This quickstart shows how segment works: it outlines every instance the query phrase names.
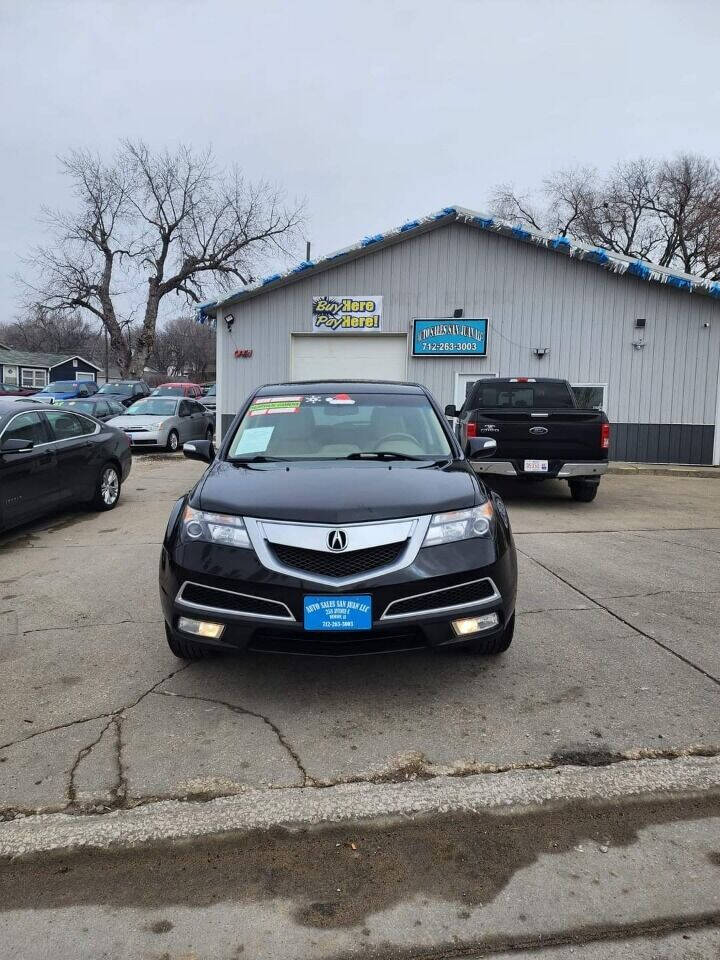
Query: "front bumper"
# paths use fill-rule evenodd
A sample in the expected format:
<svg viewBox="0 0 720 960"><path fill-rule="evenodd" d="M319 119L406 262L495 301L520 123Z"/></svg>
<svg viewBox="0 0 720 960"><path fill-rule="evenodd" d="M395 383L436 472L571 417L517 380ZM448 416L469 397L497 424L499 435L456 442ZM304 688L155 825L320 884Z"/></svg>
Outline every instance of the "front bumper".
<svg viewBox="0 0 720 960"><path fill-rule="evenodd" d="M316 655L343 656L450 646L480 637L492 638L503 631L514 611L517 575L515 554L510 541L504 541L499 555L493 542L465 541L422 549L412 565L385 575L377 574L341 590L264 569L252 550L212 547L212 562L205 544L164 545L160 565L160 595L167 628L180 637L220 649ZM305 631L303 627L305 595L371 594L374 620L370 631ZM213 641L180 632L177 622L181 616L225 625L221 640ZM455 636L451 621L489 613L497 614L498 626L473 635ZM450 598L457 601L449 604L447 591L469 583ZM227 559L236 565L218 573Z"/></svg>
<svg viewBox="0 0 720 960"><path fill-rule="evenodd" d="M149 447L166 446L167 442L167 431L145 431L134 433L124 430L133 447Z"/></svg>
<svg viewBox="0 0 720 960"><path fill-rule="evenodd" d="M560 479L600 477L608 471L608 461L568 462L549 460L547 472L526 472L523 468L523 460L482 460L472 462L473 469L479 474L515 477L531 477L537 479Z"/></svg>

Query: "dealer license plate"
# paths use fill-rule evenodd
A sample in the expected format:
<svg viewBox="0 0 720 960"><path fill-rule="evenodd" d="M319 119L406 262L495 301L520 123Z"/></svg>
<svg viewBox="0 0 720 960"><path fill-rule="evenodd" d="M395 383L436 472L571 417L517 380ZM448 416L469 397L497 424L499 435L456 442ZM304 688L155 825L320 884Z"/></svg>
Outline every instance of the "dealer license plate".
<svg viewBox="0 0 720 960"><path fill-rule="evenodd" d="M544 460L526 459L524 462L524 472L548 472L548 461Z"/></svg>
<svg viewBox="0 0 720 960"><path fill-rule="evenodd" d="M317 595L304 597L304 626L306 630L319 631L346 630L369 630L372 626L372 602L370 595Z"/></svg>

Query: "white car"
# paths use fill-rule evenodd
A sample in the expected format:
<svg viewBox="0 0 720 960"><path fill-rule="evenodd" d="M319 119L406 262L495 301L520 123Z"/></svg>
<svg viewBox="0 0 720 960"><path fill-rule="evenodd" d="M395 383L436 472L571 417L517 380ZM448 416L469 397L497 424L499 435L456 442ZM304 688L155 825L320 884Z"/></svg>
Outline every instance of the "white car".
<svg viewBox="0 0 720 960"><path fill-rule="evenodd" d="M177 451L181 444L190 439L203 439L212 440L214 433L213 416L200 402L189 398L163 397L158 396L141 399L132 404L123 415L112 418L108 424L124 431L129 438L133 447L151 447L165 449L171 452Z"/></svg>

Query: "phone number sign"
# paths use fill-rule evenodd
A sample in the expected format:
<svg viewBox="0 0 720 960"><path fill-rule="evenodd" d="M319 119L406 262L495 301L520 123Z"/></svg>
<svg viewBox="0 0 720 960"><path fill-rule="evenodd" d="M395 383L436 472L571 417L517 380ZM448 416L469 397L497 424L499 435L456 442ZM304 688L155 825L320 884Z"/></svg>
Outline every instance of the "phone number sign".
<svg viewBox="0 0 720 960"><path fill-rule="evenodd" d="M487 356L487 319L413 319L413 356L443 356L448 357Z"/></svg>

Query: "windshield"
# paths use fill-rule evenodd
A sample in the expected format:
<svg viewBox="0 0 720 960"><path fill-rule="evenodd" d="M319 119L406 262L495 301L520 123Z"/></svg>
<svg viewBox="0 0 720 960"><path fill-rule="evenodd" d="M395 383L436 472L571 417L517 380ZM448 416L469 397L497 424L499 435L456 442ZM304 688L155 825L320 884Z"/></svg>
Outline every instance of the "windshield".
<svg viewBox="0 0 720 960"><path fill-rule="evenodd" d="M477 385L472 399L472 406L478 408L507 408L512 409L535 408L573 408L573 398L567 385L563 383L534 383L530 382L520 383L496 383L483 381L481 385Z"/></svg>
<svg viewBox="0 0 720 960"><path fill-rule="evenodd" d="M185 392L185 388L181 386L158 386L153 392L153 396L183 396Z"/></svg>
<svg viewBox="0 0 720 960"><path fill-rule="evenodd" d="M98 393L127 395L134 391L136 386L134 382L117 382L115 383L107 383L100 387Z"/></svg>
<svg viewBox="0 0 720 960"><path fill-rule="evenodd" d="M86 400L67 400L58 402L58 406L66 407L92 414L95 412L95 404L92 403Z"/></svg>
<svg viewBox="0 0 720 960"><path fill-rule="evenodd" d="M207 396L215 396L216 394L216 385L214 384L208 388L204 395Z"/></svg>
<svg viewBox="0 0 720 960"><path fill-rule="evenodd" d="M369 459L379 454L395 454L402 459L447 457L452 455L450 445L434 410L426 397L420 394L302 394L287 396L257 396L233 435L229 450L230 459L249 459L256 456L271 459L334 459L357 458L366 455Z"/></svg>
<svg viewBox="0 0 720 960"><path fill-rule="evenodd" d="M80 388L77 382L67 382L59 381L57 382L52 382L45 387L42 392L45 393L74 393Z"/></svg>
<svg viewBox="0 0 720 960"><path fill-rule="evenodd" d="M176 412L178 401L169 398L165 399L156 397L142 399L134 403L126 410L124 415L131 416L139 415L150 416L173 416Z"/></svg>

